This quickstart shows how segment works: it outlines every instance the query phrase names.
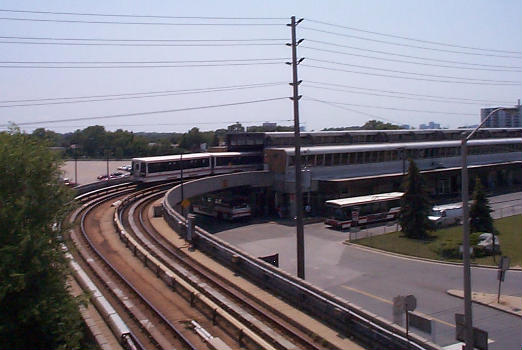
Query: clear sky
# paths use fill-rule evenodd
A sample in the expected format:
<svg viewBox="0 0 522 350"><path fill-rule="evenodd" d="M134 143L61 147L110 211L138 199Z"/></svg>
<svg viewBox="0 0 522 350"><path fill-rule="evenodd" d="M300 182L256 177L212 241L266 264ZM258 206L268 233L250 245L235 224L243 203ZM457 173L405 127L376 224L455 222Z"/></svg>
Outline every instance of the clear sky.
<svg viewBox="0 0 522 350"><path fill-rule="evenodd" d="M480 107L515 105L521 96L522 36L522 2L518 0L445 0L233 1L23 1L3 0L0 4L0 130L12 121L28 132L40 127L60 132L67 132L97 124L109 130L123 129L136 131L183 132L195 126L203 130L215 130L239 121L245 126L273 122L283 125L292 125L291 70L285 63L290 59L290 28L285 25L292 15L305 19L297 26L297 37L305 39L298 48L298 55L305 58L299 67L300 92L303 96L300 105L301 122L309 131L332 127L361 125L370 118L414 126L432 121L451 128L479 123ZM86 16L77 13L127 16ZM48 13L16 12L6 10L52 12ZM200 17L227 17L221 20Z"/></svg>

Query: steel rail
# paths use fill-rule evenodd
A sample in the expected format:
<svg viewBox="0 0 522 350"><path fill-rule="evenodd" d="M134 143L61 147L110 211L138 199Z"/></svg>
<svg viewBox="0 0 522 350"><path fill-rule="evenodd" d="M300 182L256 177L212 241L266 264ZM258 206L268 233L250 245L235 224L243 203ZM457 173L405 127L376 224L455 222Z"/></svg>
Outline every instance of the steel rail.
<svg viewBox="0 0 522 350"><path fill-rule="evenodd" d="M97 206L111 198L118 196L119 194L111 195L95 200L93 204L86 208L83 213L80 220L81 234L88 243L90 247L95 253L110 269L122 282L126 284L131 291L136 294L153 313L164 323L169 327L180 341L189 349L195 350L196 348L182 333L179 329L168 320L163 313L154 306L138 289L119 272L97 248L87 234L85 227L85 219L89 212Z"/></svg>
<svg viewBox="0 0 522 350"><path fill-rule="evenodd" d="M307 349L318 350L320 349L311 338L298 333L295 328L299 329L301 332L306 333L295 321L289 319L276 310L259 306L259 301L251 297L246 297L239 291L226 285L219 276L216 276L206 268L201 265L181 252L172 249L170 244L162 242L157 236L148 229L144 222L143 215L143 210L147 201L159 195L157 193L144 196L138 196L134 197L135 201L129 211L129 222L133 230L135 230L132 217L135 208L141 206L141 210L137 210L140 224L147 236L151 238L153 242L149 243L141 241L154 256L171 268L171 263L165 261L148 245L153 244L158 246L168 254L172 256L182 264L184 268L190 269L207 280L211 281L214 285L223 290L230 296L238 300L256 313L260 315L274 325L281 329L290 336L290 338L305 345ZM209 298L214 298L208 290L203 290ZM258 331L264 332L251 322L250 322ZM120 210L120 221L122 217L124 209ZM243 318L240 314L231 310L238 317ZM282 348L282 344L276 344ZM129 200L125 202L129 205Z"/></svg>

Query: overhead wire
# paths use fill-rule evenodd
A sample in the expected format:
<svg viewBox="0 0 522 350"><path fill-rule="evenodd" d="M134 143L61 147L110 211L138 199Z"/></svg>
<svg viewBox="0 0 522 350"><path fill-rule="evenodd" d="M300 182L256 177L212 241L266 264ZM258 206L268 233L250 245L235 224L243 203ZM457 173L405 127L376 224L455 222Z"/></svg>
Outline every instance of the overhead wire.
<svg viewBox="0 0 522 350"><path fill-rule="evenodd" d="M173 61L169 60L151 61L0 61L0 64L69 64L174 64L197 63L215 63L238 62L268 61L278 61L287 60L290 58L286 58L252 58L230 59L220 59L198 60L181 60Z"/></svg>
<svg viewBox="0 0 522 350"><path fill-rule="evenodd" d="M243 43L245 42L233 43L180 43L176 44L166 43L162 44L158 43L146 43L142 44L136 43L89 43L81 42L83 43L73 42L40 42L18 41L9 41L1 40L0 44L32 45L44 45L67 46L108 46L131 47L216 47L239 46L282 46L282 43Z"/></svg>
<svg viewBox="0 0 522 350"><path fill-rule="evenodd" d="M514 56L506 55L490 54L473 52L469 52L436 48L400 43L398 43L382 40L368 38L352 35L324 30L319 29L311 27L304 26L300 26L300 29L308 30L316 32L344 37L380 43L397 46L403 47L407 47L426 50L439 52L443 52L459 54L477 56L484 56L491 57L504 58L519 59L521 55Z"/></svg>
<svg viewBox="0 0 522 350"><path fill-rule="evenodd" d="M376 92L382 92L392 94L397 94L416 97L424 97L436 99L462 101L467 101L483 103L488 104L508 104L512 102L497 100L490 100L474 99L466 98L435 95L420 94L400 91L392 90L388 90L372 88L366 88L357 86L341 84L316 81L306 80L303 84L316 84L320 85L338 87L354 89Z"/></svg>
<svg viewBox="0 0 522 350"><path fill-rule="evenodd" d="M118 14L96 13L74 12L43 11L29 10L5 9L0 9L0 12L17 13L45 14L60 15L87 16L114 17L146 18L178 19L195 19L218 20L288 20L288 18L276 17L219 17L197 16L178 16L156 15L147 15L125 14Z"/></svg>
<svg viewBox="0 0 522 350"><path fill-rule="evenodd" d="M480 64L461 61L438 59L428 57L424 57L402 54L387 51L375 50L340 44L324 41L310 39L306 39L305 38L306 42L310 42L333 46L338 47L347 48L355 50L371 52L381 54L415 59L422 60L445 63L453 63L463 65L482 67L503 68L514 69L518 69L522 68L521 66ZM300 45L300 48L304 48L331 53L354 56L355 54L344 51L331 50L327 49L322 49L314 47L310 47L306 45Z"/></svg>
<svg viewBox="0 0 522 350"><path fill-rule="evenodd" d="M485 68L469 67L446 65L438 64L422 62L417 62L397 59L380 57L350 53L352 54L346 53L348 55L352 56L392 62L411 64L424 66L439 67L444 68L459 69L481 71L508 72L522 72L522 70L518 69L509 69L489 68ZM307 46L302 44L301 48L309 49L316 51L325 51L336 52L333 50L325 50Z"/></svg>
<svg viewBox="0 0 522 350"><path fill-rule="evenodd" d="M101 66L97 65L91 66L54 66L32 65L22 65L18 66L12 65L0 65L0 68L10 68L21 69L25 68L32 69L119 69L130 68L134 69L139 68L179 68L202 67L222 67L243 66L266 65L271 65L284 63L284 61L279 62L268 62L246 63L219 63L211 64L213 63L205 64L182 64L174 65L176 64L153 65L123 65Z"/></svg>
<svg viewBox="0 0 522 350"><path fill-rule="evenodd" d="M376 67L360 65L352 64L347 63L328 60L316 59L307 57L306 60L329 64L347 66L366 69L370 69L388 72L394 73L407 74L419 76L440 78L444 78L461 80L465 80L485 82L505 83L509 83L518 84L522 81L502 80L480 79L476 78L460 77L456 76L436 75L422 73L403 71L402 70L388 69Z"/></svg>
<svg viewBox="0 0 522 350"><path fill-rule="evenodd" d="M474 47L472 46L467 46L428 40L424 39L420 39L404 36L373 31L360 29L355 27L336 24L331 23L312 19L308 18L305 18L306 21L313 23L321 24L334 27L346 29L354 31L377 35L387 37L394 38L411 41L444 46L459 48L474 50L484 51L488 51L504 53L522 54L522 51L514 51L494 49Z"/></svg>
<svg viewBox="0 0 522 350"><path fill-rule="evenodd" d="M74 38L52 37L37 37L15 36L0 36L0 39L11 39L34 40L52 40L75 41L89 41L130 42L196 42L221 42L236 41L241 42L264 41L285 41L289 39L285 38L265 38L233 39L149 39L151 38L143 39L121 39L99 38Z"/></svg>
<svg viewBox="0 0 522 350"><path fill-rule="evenodd" d="M359 107L370 108L389 110L399 111L412 112L420 113L441 114L449 115L470 116L476 116L473 114L454 112L442 111L424 110L410 109L390 107L384 107L373 105L369 105L349 103L343 102L333 101L329 101L318 99L316 100L333 104Z"/></svg>
<svg viewBox="0 0 522 350"><path fill-rule="evenodd" d="M520 83L505 83L483 82L464 81L452 80L433 79L413 77L384 74L365 72L350 70L327 67L324 67L301 63L301 66L318 69L341 72L374 76L393 78L402 79L422 81L436 82L445 83L459 84L480 85L510 86L518 86Z"/></svg>
<svg viewBox="0 0 522 350"><path fill-rule="evenodd" d="M385 118L379 115L377 115L370 113L357 110L343 106L340 106L331 102L322 100L307 96L304 96L304 99L310 101L322 103L330 106L336 108L353 112L363 115L364 115L381 120L395 124L400 125L401 123Z"/></svg>
<svg viewBox="0 0 522 350"><path fill-rule="evenodd" d="M266 120L255 120L251 121L243 120L233 120L229 121L220 121L204 122L192 121L173 123L154 123L154 126L170 126L193 125L220 125L230 123L239 123L243 124L252 123L263 123L268 121ZM126 124L104 124L103 127L118 127L122 126L127 127L146 126L150 126L150 123L142 124ZM90 125L54 125L55 128L60 128L85 127ZM270 122L292 122L294 119L280 119L278 120L270 120ZM0 128L8 128L4 126L0 126Z"/></svg>
<svg viewBox="0 0 522 350"><path fill-rule="evenodd" d="M160 114L182 112L187 111L208 109L234 106L251 104L275 101L279 100L288 99L288 97L278 97L274 98L270 98L237 102L227 103L223 104L209 105L181 108L161 110L139 112L116 114L101 116L79 117L75 117L40 121L16 123L18 126L29 125L37 125L64 122L68 122L90 120L98 120L115 118L126 117ZM0 124L0 127L8 127L10 124Z"/></svg>
<svg viewBox="0 0 522 350"><path fill-rule="evenodd" d="M280 82L278 83L269 83L249 84L215 88L193 89L171 90L167 90L156 92L148 92L119 94L97 95L73 97L51 98L16 100L0 101L0 108L35 106L83 103L119 100L136 99L160 97L182 95L232 91L256 88L269 87L279 85L286 85L286 82Z"/></svg>
<svg viewBox="0 0 522 350"><path fill-rule="evenodd" d="M483 103L473 102L462 102L446 100L441 100L425 98L416 97L398 96L388 95L376 93L359 91L354 91L342 89L317 86L310 85L305 81L302 86L307 87L324 90L341 92L345 92L353 94L358 94L374 96L385 97L390 98L403 99L417 101L424 101L440 103L455 104L478 105L483 105Z"/></svg>
<svg viewBox="0 0 522 350"><path fill-rule="evenodd" d="M32 102L63 100L79 99L100 98L108 97L129 96L139 95L156 94L169 93L188 92L211 91L216 91L232 89L239 89L253 87L261 87L266 86L288 84L287 82L268 82L266 83L243 84L237 85L233 85L217 86L205 88L182 89L178 90L162 90L154 91L136 92L128 93L110 94L98 95L76 96L58 97L46 98L32 99L6 100L0 101L0 103L9 103Z"/></svg>
<svg viewBox="0 0 522 350"><path fill-rule="evenodd" d="M41 22L64 23L94 24L126 25L145 25L168 26L281 26L285 24L279 23L236 23L232 22L214 23L199 22L195 23L185 23L163 22L135 22L113 21L88 20L58 19L27 18L12 17L0 17L0 20L9 21Z"/></svg>

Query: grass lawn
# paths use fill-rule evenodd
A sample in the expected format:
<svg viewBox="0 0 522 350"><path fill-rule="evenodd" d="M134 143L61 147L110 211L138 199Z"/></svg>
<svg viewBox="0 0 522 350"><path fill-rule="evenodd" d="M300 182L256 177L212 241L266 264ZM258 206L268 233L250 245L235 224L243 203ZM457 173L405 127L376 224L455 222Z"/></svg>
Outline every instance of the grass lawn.
<svg viewBox="0 0 522 350"><path fill-rule="evenodd" d="M396 232L353 241L354 243L388 251L408 255L432 259L455 261L459 261L458 258L444 257L443 251L454 249L460 245L462 241L462 226L455 226L432 232L426 240L419 240L406 238L401 232ZM495 220L494 225L499 233L499 237L502 254L510 257L512 267L522 265L522 214ZM499 256L496 257L497 264L494 261L492 256L473 258L471 262L475 263L489 265L498 265Z"/></svg>

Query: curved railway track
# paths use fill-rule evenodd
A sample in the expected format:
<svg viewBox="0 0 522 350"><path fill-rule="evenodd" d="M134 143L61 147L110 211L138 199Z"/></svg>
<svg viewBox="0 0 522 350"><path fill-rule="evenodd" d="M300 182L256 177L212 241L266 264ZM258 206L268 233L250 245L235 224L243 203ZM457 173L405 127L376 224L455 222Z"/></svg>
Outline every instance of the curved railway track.
<svg viewBox="0 0 522 350"><path fill-rule="evenodd" d="M70 238L75 243L77 259L102 291L108 302L112 304L125 323L131 331L131 336L136 338L137 348L182 349L203 349L208 348L192 331L187 328L185 322L172 322L172 310L158 308L158 302L165 304L175 303L168 288L160 289L161 285L150 282L156 278L150 276L150 272L138 263L132 255L120 242L111 222L111 204L121 196L135 191L133 186L108 194L103 194L96 199L90 200L79 209L72 218L79 220L79 227L71 232Z"/></svg>
<svg viewBox="0 0 522 350"><path fill-rule="evenodd" d="M152 202L162 194L151 194L146 196L137 196L132 203L126 203L125 209L120 211L119 216L126 230L132 234L147 250L170 269L191 276L188 280L195 288L221 307L240 322L247 324L256 332L278 349L322 349L326 347L331 349L335 347L311 336L297 323L276 310L270 308L261 301L240 290L226 279L195 260L176 247L159 233L149 221L148 211Z"/></svg>
<svg viewBox="0 0 522 350"><path fill-rule="evenodd" d="M150 207L150 203L166 190L165 184L139 191L132 185L121 185L116 188L82 196L80 200L84 203L70 219L79 223L69 236L75 247L73 251L76 259L97 285L128 327L134 346L123 345L127 348L146 349L152 348L169 349L241 348L260 349L314 349L333 348L309 335L295 322L271 310L255 299L244 295L235 287L170 244L151 226L145 213ZM112 221L117 218L123 222L127 236L123 237L118 226ZM159 262L151 267L150 259L143 257L145 250ZM177 276L167 279L160 277L158 265L167 272L168 276ZM129 245L130 240L138 243ZM122 210L116 209L121 205Z"/></svg>

